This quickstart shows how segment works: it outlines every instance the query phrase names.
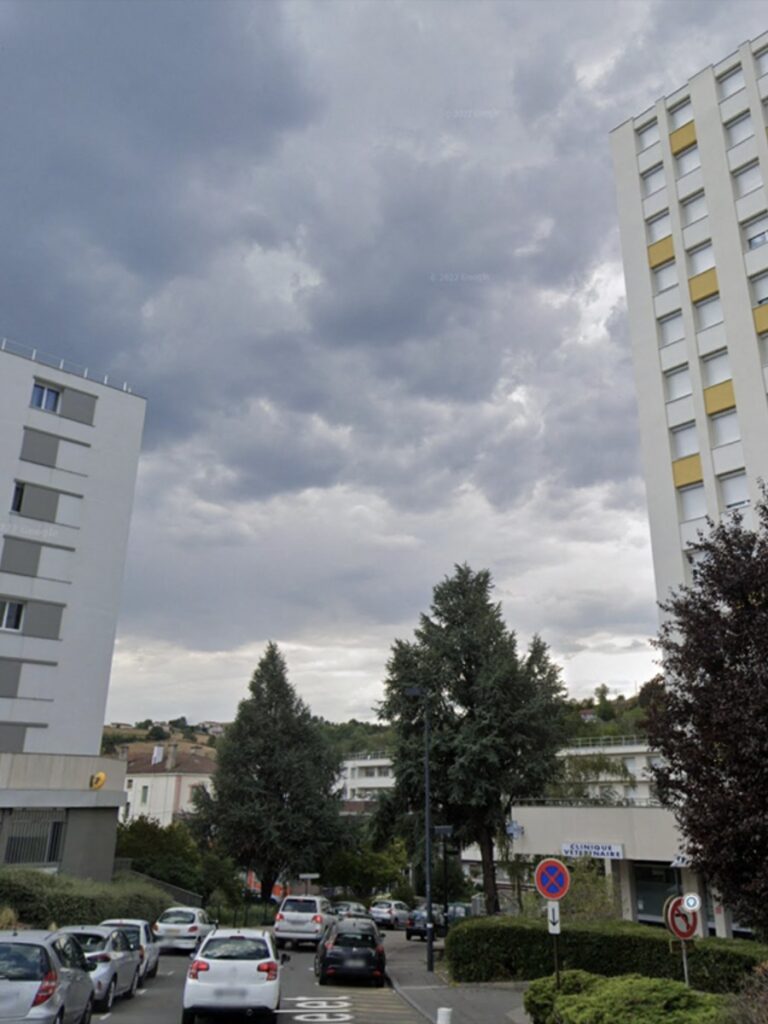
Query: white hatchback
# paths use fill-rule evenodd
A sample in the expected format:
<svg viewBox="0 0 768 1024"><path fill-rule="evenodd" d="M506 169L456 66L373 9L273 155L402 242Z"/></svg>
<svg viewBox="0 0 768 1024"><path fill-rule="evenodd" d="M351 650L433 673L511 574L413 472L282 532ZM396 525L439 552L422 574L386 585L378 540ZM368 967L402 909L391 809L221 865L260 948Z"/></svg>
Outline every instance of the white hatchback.
<svg viewBox="0 0 768 1024"><path fill-rule="evenodd" d="M329 901L322 896L285 896L276 915L273 930L276 947L282 949L286 941L291 941L296 949L302 941L316 946L330 925L337 921Z"/></svg>
<svg viewBox="0 0 768 1024"><path fill-rule="evenodd" d="M260 1014L274 1021L280 1004L280 965L290 957L283 953L279 962L273 950L271 937L268 932L252 929L218 929L206 939L196 954L188 971L183 994L182 1024L194 1024L197 1016L237 1014Z"/></svg>
<svg viewBox="0 0 768 1024"><path fill-rule="evenodd" d="M213 930L215 926L204 911L196 907L171 907L164 912L151 927L161 951L173 949L194 951Z"/></svg>

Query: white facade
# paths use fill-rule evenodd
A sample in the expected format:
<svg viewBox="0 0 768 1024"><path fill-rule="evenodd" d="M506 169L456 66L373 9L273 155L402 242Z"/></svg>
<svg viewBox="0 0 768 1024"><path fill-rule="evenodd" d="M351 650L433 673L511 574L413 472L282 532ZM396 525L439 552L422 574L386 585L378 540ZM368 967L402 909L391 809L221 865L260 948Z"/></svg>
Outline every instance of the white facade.
<svg viewBox="0 0 768 1024"><path fill-rule="evenodd" d="M129 822L143 816L157 820L164 827L170 824L180 815L191 813L194 809L192 797L195 789L199 787L209 790L211 786L211 774L190 774L172 771L166 774L138 773L126 775L126 801L123 808L122 821Z"/></svg>
<svg viewBox="0 0 768 1024"><path fill-rule="evenodd" d="M690 567L685 554L710 516L715 521L733 509L743 509L749 526L760 478L768 479L768 404L765 397L768 376L768 141L766 137L766 102L768 98L768 32L712 67L705 68L670 96L618 127L612 134L622 246L639 407L642 448L658 599L689 579Z"/></svg>
<svg viewBox="0 0 768 1024"><path fill-rule="evenodd" d="M145 407L143 398L40 360L39 354L2 340L0 344L0 566L0 752L59 754L97 754L100 746Z"/></svg>
<svg viewBox="0 0 768 1024"><path fill-rule="evenodd" d="M392 789L395 783L391 757L385 752L362 752L353 754L342 762L341 778L342 792L342 799L349 801L375 801L382 791Z"/></svg>

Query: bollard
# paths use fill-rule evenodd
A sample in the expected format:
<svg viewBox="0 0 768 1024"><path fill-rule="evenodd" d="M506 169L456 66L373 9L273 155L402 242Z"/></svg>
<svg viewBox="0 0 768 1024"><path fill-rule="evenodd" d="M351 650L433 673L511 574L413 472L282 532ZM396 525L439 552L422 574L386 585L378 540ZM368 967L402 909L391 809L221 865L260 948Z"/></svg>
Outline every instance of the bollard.
<svg viewBox="0 0 768 1024"><path fill-rule="evenodd" d="M436 1024L451 1024L452 1009L448 1007L439 1007L437 1013L437 1017Z"/></svg>

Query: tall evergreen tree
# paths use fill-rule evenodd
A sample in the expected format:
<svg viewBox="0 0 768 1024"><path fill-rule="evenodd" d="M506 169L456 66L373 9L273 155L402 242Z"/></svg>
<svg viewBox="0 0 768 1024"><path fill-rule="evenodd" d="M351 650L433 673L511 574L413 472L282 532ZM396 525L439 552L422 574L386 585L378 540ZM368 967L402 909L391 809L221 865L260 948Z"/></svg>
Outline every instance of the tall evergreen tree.
<svg viewBox="0 0 768 1024"><path fill-rule="evenodd" d="M430 615L422 615L413 642L397 640L393 646L380 716L394 724L397 738L394 761L397 795L402 804L417 814L423 809L424 712L429 711L432 739L429 754L432 773L431 797L438 820L454 826L454 837L463 844L476 843L480 846L486 907L490 914L498 907L494 862L494 838L503 832L511 803L517 798L539 795L557 771L556 754L563 740L561 728L562 690L559 668L551 661L546 644L535 636L524 656L518 652L515 634L504 624L500 606L491 602L492 578L487 570L475 572L463 564L434 588Z"/></svg>
<svg viewBox="0 0 768 1024"><path fill-rule="evenodd" d="M261 882L261 893L268 898L279 877L316 869L333 844L337 832L339 805L336 789L340 766L309 710L288 681L285 661L276 644L269 643L250 682L250 695L240 703L236 718L217 742L217 765L213 778L213 795L198 800L198 812L206 821L198 823L198 832L208 832L241 867L254 869Z"/></svg>

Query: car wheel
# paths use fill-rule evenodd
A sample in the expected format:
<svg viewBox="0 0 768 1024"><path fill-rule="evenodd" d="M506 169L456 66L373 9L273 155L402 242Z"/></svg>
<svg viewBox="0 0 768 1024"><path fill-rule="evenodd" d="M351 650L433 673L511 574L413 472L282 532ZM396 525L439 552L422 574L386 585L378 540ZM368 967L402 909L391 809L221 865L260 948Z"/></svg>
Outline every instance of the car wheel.
<svg viewBox="0 0 768 1024"><path fill-rule="evenodd" d="M107 990L103 999L99 1001L98 1008L100 1012L110 1012L114 1003L116 988L116 979L113 977L110 981Z"/></svg>
<svg viewBox="0 0 768 1024"><path fill-rule="evenodd" d="M196 1017L196 1013L192 1010L184 1009L182 1012L182 1024L195 1024Z"/></svg>
<svg viewBox="0 0 768 1024"><path fill-rule="evenodd" d="M89 997L88 1001L78 1024L91 1024L91 1020L93 1011L93 1000Z"/></svg>
<svg viewBox="0 0 768 1024"><path fill-rule="evenodd" d="M407 941L410 941L412 937L412 933L406 930L405 937Z"/></svg>
<svg viewBox="0 0 768 1024"><path fill-rule="evenodd" d="M276 938L275 941L276 950L280 950L284 949L286 943L284 939Z"/></svg>
<svg viewBox="0 0 768 1024"><path fill-rule="evenodd" d="M134 975L129 990L125 994L124 998L128 1000L134 998L136 994L137 990L139 986L139 971L137 970Z"/></svg>
<svg viewBox="0 0 768 1024"><path fill-rule="evenodd" d="M378 988L384 987L385 979L382 977L378 978L374 978L374 986Z"/></svg>
<svg viewBox="0 0 768 1024"><path fill-rule="evenodd" d="M318 985L325 986L328 982L327 975L321 971L318 977Z"/></svg>
<svg viewBox="0 0 768 1024"><path fill-rule="evenodd" d="M155 978L158 972L159 964L159 957L153 967L147 971L146 977L150 979Z"/></svg>

